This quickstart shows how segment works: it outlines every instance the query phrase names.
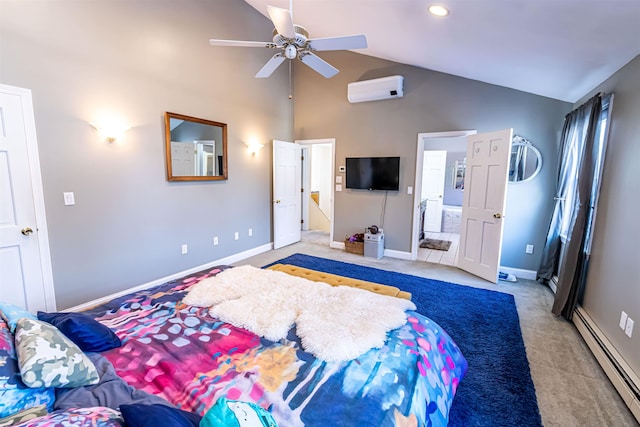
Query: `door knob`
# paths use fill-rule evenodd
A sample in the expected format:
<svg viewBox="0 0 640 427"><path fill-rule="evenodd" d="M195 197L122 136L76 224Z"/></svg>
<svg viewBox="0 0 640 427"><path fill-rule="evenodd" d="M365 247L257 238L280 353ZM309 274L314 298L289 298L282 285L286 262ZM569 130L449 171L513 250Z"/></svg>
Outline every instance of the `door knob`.
<svg viewBox="0 0 640 427"><path fill-rule="evenodd" d="M279 203L282 201L279 200L275 200L275 203Z"/></svg>
<svg viewBox="0 0 640 427"><path fill-rule="evenodd" d="M26 227L21 230L21 234L27 236L33 233L33 229L29 227Z"/></svg>
<svg viewBox="0 0 640 427"><path fill-rule="evenodd" d="M501 217L503 216L499 213L495 213L494 215L493 213L493 217L497 219L503 218Z"/></svg>

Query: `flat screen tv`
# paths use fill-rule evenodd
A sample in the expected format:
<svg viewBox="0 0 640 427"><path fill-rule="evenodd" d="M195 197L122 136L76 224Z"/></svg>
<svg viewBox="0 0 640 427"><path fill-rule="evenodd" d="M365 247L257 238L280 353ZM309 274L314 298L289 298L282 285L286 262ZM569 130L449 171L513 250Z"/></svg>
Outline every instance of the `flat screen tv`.
<svg viewBox="0 0 640 427"><path fill-rule="evenodd" d="M400 157L360 157L358 158L346 158L346 188L353 189L380 190L399 191L399 172Z"/></svg>

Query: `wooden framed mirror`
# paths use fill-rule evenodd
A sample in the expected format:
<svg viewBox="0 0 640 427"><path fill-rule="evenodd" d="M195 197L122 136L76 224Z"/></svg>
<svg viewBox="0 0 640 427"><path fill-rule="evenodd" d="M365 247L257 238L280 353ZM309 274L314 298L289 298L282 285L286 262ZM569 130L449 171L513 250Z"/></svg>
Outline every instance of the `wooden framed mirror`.
<svg viewBox="0 0 640 427"><path fill-rule="evenodd" d="M165 112L165 140L167 175L168 181L194 181L227 180L227 124L174 113Z"/></svg>

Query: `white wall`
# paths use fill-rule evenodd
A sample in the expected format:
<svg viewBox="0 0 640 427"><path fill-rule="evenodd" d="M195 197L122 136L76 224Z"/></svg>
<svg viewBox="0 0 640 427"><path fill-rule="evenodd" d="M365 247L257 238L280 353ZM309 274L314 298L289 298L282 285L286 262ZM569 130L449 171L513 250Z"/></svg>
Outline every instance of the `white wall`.
<svg viewBox="0 0 640 427"><path fill-rule="evenodd" d="M331 176L331 144L310 144L311 152L311 191L319 191L320 196L319 205L320 209L327 218L331 218L332 177Z"/></svg>

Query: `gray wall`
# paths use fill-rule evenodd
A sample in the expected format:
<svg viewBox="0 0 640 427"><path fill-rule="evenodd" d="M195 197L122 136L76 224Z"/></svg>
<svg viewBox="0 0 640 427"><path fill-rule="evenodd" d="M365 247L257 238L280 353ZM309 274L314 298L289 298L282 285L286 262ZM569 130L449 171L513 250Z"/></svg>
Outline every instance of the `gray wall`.
<svg viewBox="0 0 640 427"><path fill-rule="evenodd" d="M640 109L640 55L613 76L576 104L576 107L599 91L615 94L612 111L611 124L595 227L591 261L582 306L617 349L636 374L640 376L640 262L638 214L640 207ZM635 321L633 336L629 339L618 326L620 315L623 310Z"/></svg>
<svg viewBox="0 0 640 427"><path fill-rule="evenodd" d="M351 52L323 52L321 56L339 69L340 73L331 79L325 79L302 64L295 65L295 139L336 137L336 167L344 164L344 158L352 156L401 156L400 192L389 192L384 223L387 249L410 252L413 195L407 195L407 186L414 186L417 133L476 129L481 132L510 128L531 141L542 153L544 163L540 174L532 181L509 186L501 265L536 271L550 218L556 177L558 142L564 116L571 108L571 104L506 88L432 71L395 63ZM334 238L338 241L370 224L379 224L385 193L346 190L335 194ZM351 104L346 100L348 82L394 75L404 75L404 98ZM525 254L525 244L535 244L533 255Z"/></svg>
<svg viewBox="0 0 640 427"><path fill-rule="evenodd" d="M253 77L272 54L266 50L211 47L208 38L261 40L271 34L272 26L268 20L242 1L157 0L153 1L55 1L3 2L0 17L1 62L0 79L1 83L32 89L52 258L56 298L61 309L269 243L271 239L271 139L293 140L293 108L288 96L288 74L285 66L266 81ZM172 183L166 182L163 114L167 111L228 123L229 180L220 182ZM89 124L106 111L121 115L131 126L123 140L110 144L103 141ZM267 145L255 158L249 155L245 143L252 137ZM76 206L64 206L62 192L75 192ZM189 253L181 256L180 245L189 244ZM213 235L219 236L220 245L213 247ZM232 238L235 230L242 236L237 242ZM254 228L253 237L248 237L248 228Z"/></svg>

